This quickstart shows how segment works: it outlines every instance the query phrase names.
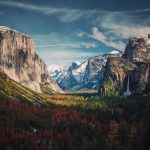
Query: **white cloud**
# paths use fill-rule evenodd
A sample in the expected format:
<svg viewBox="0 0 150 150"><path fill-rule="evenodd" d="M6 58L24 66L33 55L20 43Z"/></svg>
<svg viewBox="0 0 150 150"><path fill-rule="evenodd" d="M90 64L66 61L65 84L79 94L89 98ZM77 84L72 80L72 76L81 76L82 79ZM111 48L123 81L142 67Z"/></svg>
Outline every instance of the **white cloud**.
<svg viewBox="0 0 150 150"><path fill-rule="evenodd" d="M90 34L83 32L81 33L87 36L103 43L107 46L122 50L124 50L125 46L125 43L119 40L120 41L116 41L110 40L108 38L103 32L99 31L100 30L96 27L93 27L92 30L92 34Z"/></svg>
<svg viewBox="0 0 150 150"><path fill-rule="evenodd" d="M137 26L133 27L129 26L125 26L121 25L122 26L114 27L117 29L111 29L110 33L112 33L118 36L119 37L124 38L128 38L134 36L144 36L144 37L148 35L149 32L150 34L150 27Z"/></svg>
<svg viewBox="0 0 150 150"><path fill-rule="evenodd" d="M92 34L85 34L90 37L102 42L108 46L110 46L119 49L124 49L125 43L124 45L123 39L127 39L132 36L142 35L143 36L147 36L148 33L150 33L150 17L148 18L147 16L141 17L142 14L150 12L150 9L137 10L127 11L114 11L92 10L88 10L74 9L62 7L57 7L39 6L35 4L19 2L14 2L9 0L7 1L1 0L0 3L2 5L24 9L34 11L48 16L52 16L53 15L61 21L64 22L71 22L76 21L80 19L83 19L90 23L91 26L95 26L92 29ZM78 48L79 47L95 47L95 45L94 44L76 43L74 44L70 44L70 47L74 47ZM78 36L80 37L84 37L85 33L79 33ZM106 32L101 32L101 31L105 31ZM64 43L66 42L61 42Z"/></svg>
<svg viewBox="0 0 150 150"><path fill-rule="evenodd" d="M126 45L124 42L120 41L115 42L111 41L106 41L105 44L110 47L116 48L117 49L124 50Z"/></svg>
<svg viewBox="0 0 150 150"><path fill-rule="evenodd" d="M126 40L131 37L136 36L142 36L147 37L147 36L150 32L150 19L148 16L144 18L139 18L139 15L136 15L136 13L145 12L149 12L150 10L148 9L144 9L146 10L125 11L115 12L108 12L102 16L97 18L96 19L95 23L97 27L93 27L92 29L92 33L91 34L83 32L83 31L77 34L79 35L83 35L79 37L84 37L84 35L88 35L87 36L102 42L107 46L113 47L119 49L124 50L126 43L124 43L124 40Z"/></svg>
<svg viewBox="0 0 150 150"><path fill-rule="evenodd" d="M44 6L44 5L39 7L39 5L28 3L20 2L16 2L8 0L1 0L0 3L2 5L7 6L14 7L22 9L30 10L33 11L50 16L52 15L56 15L60 21L65 22L70 22L75 21L82 18L87 19L91 22L92 22L92 20L96 21L96 20L100 21L101 19L103 22L103 17L106 16L105 19L108 18L108 20L112 17L110 16L114 16L119 14L123 16L122 20L126 20L129 18L124 18L124 14L128 14L130 17L130 14L136 13L149 12L150 10L150 9L135 10L129 11L109 11L93 9L88 9L84 10L78 9L74 9L62 7L58 7ZM107 25L111 25L111 23Z"/></svg>
<svg viewBox="0 0 150 150"><path fill-rule="evenodd" d="M43 45L38 45L35 47L39 48L50 47L54 47L67 48L83 48L81 47L88 48L96 48L97 47L96 43L93 42L93 43L88 42L90 43L82 42L81 43L77 43L73 44L75 43L71 44L73 43L58 44Z"/></svg>
<svg viewBox="0 0 150 150"><path fill-rule="evenodd" d="M50 65L51 64L64 64L68 65L72 63L74 61L83 61L89 58L89 57L93 57L94 56L99 55L99 53L95 53L85 52L73 50L63 50L58 49L52 50L47 49L38 51L37 52L44 61L45 59L46 64Z"/></svg>
<svg viewBox="0 0 150 150"><path fill-rule="evenodd" d="M105 42L107 38L106 37L104 34L105 33L100 32L97 27L93 27L92 30L92 36L90 37L94 37L93 38L103 42Z"/></svg>
<svg viewBox="0 0 150 150"><path fill-rule="evenodd" d="M150 33L150 28L148 24L150 24L150 20L148 23L148 18L137 18L137 16L129 13L121 12L114 12L112 13L110 15L110 13L105 16L101 22L100 20L100 27L101 27L107 31L107 35L110 36L112 36L109 34L113 34L113 36L115 36L119 38L123 38L126 39L133 36L147 36L148 33ZM147 10L142 10L145 11L149 11L149 9L145 9ZM134 12L139 12L139 10L138 10Z"/></svg>
<svg viewBox="0 0 150 150"><path fill-rule="evenodd" d="M76 34L78 35L76 36L80 37L84 37L84 33L82 32L80 32Z"/></svg>
<svg viewBox="0 0 150 150"><path fill-rule="evenodd" d="M77 9L72 9L61 7L53 7L41 6L39 7L38 5L26 3L21 2L5 1L0 1L0 4L3 5L13 7L29 10L38 12L49 16L54 15L56 15L60 21L65 22L71 22L82 18L83 17L87 18L91 16L96 13L98 12L94 10L85 11Z"/></svg>
<svg viewBox="0 0 150 150"><path fill-rule="evenodd" d="M96 48L97 47L96 43L92 42L90 43L81 42L83 43L80 43L81 46L85 48Z"/></svg>
<svg viewBox="0 0 150 150"><path fill-rule="evenodd" d="M66 49L71 48L69 49L74 48L88 48L86 49L91 48L96 48L97 46L98 45L94 42L76 42L69 37L59 32L52 32L49 34L35 34L30 36L34 39L34 43L36 43L36 46L34 46L38 49L45 48L60 48L58 49L64 48L68 48Z"/></svg>

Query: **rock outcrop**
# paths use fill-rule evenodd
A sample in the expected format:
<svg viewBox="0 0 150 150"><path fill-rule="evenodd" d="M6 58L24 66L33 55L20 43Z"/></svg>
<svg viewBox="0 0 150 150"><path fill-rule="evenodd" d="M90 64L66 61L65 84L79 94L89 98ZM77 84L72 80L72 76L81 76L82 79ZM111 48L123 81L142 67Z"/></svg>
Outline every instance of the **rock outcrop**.
<svg viewBox="0 0 150 150"><path fill-rule="evenodd" d="M123 57L124 58L134 63L137 62L149 62L150 60L150 40L148 35L148 38L142 37L136 37L130 38L125 50L125 54L124 52Z"/></svg>
<svg viewBox="0 0 150 150"><path fill-rule="evenodd" d="M125 96L129 95L133 93L148 92L150 92L150 40L148 35L148 38L138 37L130 38L125 50L124 54L120 57L112 58L108 58L104 74L104 80L102 85L99 90L100 95L125 95Z"/></svg>
<svg viewBox="0 0 150 150"><path fill-rule="evenodd" d="M126 89L127 85L124 83L126 83L128 74L129 74L134 70L135 66L131 63L125 60L120 58L121 57L108 57L107 62L105 68L103 82L102 86L101 86L99 91L100 95L108 95L110 96L115 95L119 95L124 93Z"/></svg>
<svg viewBox="0 0 150 150"><path fill-rule="evenodd" d="M137 63L136 66L137 66L131 74L130 77L130 89L132 93L139 93L143 91L144 92L150 92L150 62L146 62L144 63Z"/></svg>
<svg viewBox="0 0 150 150"><path fill-rule="evenodd" d="M47 67L45 64L39 57L35 52L34 44L32 38L29 36L16 31L9 28L8 27L0 26L0 69L4 71L10 78L18 82L22 85L32 90L40 93L41 92L40 85L42 83L47 82L50 87L55 91L61 91L61 90L57 85L50 77L48 72Z"/></svg>

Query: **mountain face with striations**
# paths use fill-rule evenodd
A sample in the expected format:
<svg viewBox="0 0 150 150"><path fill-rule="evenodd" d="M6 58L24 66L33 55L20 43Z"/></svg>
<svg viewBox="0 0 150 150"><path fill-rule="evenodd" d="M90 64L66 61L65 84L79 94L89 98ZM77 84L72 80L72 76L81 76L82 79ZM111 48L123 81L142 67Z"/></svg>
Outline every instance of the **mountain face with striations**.
<svg viewBox="0 0 150 150"><path fill-rule="evenodd" d="M10 78L18 82L22 85L30 89L39 93L41 92L40 84L47 83L47 84L52 90L57 91L61 91L57 84L53 81L49 75L47 68L45 64L39 57L35 52L34 44L32 38L29 36L16 31L9 28L8 27L0 26L0 69L4 71Z"/></svg>
<svg viewBox="0 0 150 150"><path fill-rule="evenodd" d="M124 95L126 96L134 93L149 92L150 92L150 36L146 37L136 37L130 38L125 50L124 54L120 57L112 58L113 57L108 58L105 68L103 84L100 87L99 91L101 95Z"/></svg>
<svg viewBox="0 0 150 150"><path fill-rule="evenodd" d="M63 90L71 90L92 89L99 90L100 95L122 95L126 96L130 95L134 93L149 92L150 90L150 35L147 37L136 37L130 38L128 43L124 52L113 51L109 53L91 58L82 63L72 63L72 64L65 73L61 74L60 79L58 75L56 81L55 77L54 79L59 85ZM57 80L59 79L59 83Z"/></svg>
<svg viewBox="0 0 150 150"><path fill-rule="evenodd" d="M106 65L108 55L109 56L117 56L121 54L121 52L116 51L112 51L112 52L102 55L91 58L81 63L79 62L73 62L71 66L64 70L63 67L59 67L56 65L51 65L56 67L53 67L49 66L49 70L50 74L53 78L63 90L76 90L87 89L91 89L98 90L103 80L103 74L105 65Z"/></svg>
<svg viewBox="0 0 150 150"><path fill-rule="evenodd" d="M128 60L134 63L139 62L149 62L150 60L150 35L148 35L148 38L144 37L136 37L130 38L125 50L125 53L123 54L123 58Z"/></svg>
<svg viewBox="0 0 150 150"><path fill-rule="evenodd" d="M60 84L63 79L67 74L67 70L68 68L64 66L56 64L51 64L53 65L49 65L48 68L49 73L53 79L54 79L57 84Z"/></svg>

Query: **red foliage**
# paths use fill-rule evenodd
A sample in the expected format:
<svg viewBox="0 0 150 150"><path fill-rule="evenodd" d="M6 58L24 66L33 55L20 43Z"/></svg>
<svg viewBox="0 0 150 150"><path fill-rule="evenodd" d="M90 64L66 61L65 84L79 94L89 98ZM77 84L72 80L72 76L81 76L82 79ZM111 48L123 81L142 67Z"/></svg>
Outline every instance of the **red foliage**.
<svg viewBox="0 0 150 150"><path fill-rule="evenodd" d="M4 127L2 122L0 122L0 149L7 149L8 145L12 147L13 150L16 146L20 146L18 149L21 149L22 145L25 150L28 146L35 148L43 150L44 149L51 149L56 146L60 149L64 149L73 143L71 142L78 143L78 148L90 150L95 149L98 144L98 140L92 136L101 134L108 135L106 143L112 143L116 140L118 129L118 125L115 121L111 121L108 125L100 123L98 116L94 115L89 115L82 111L64 108L59 107L53 108L54 107L47 108L49 107L43 107L39 108L39 107L27 104L23 104L19 102L0 102L0 110L5 112L3 116L7 118L3 120L6 127ZM12 115L12 120L6 117ZM74 141L74 137L76 137L75 139ZM80 139L78 142L78 138ZM70 142L68 142L69 138Z"/></svg>
<svg viewBox="0 0 150 150"><path fill-rule="evenodd" d="M106 143L113 144L111 143L116 143L117 142L118 130L119 126L116 121L112 120L111 122L110 120L109 127L108 136L106 141L108 142Z"/></svg>
<svg viewBox="0 0 150 150"><path fill-rule="evenodd" d="M24 129L17 130L1 127L0 130L0 147L7 148L10 144L12 148L13 147L20 145L23 145L25 147L30 145L32 148L32 146L34 147L36 146L40 148L41 147L45 147L45 145L47 142L50 143L49 141L51 141L53 136L53 133L49 131L45 130L41 133L37 134L38 133L29 132L31 131L23 130Z"/></svg>

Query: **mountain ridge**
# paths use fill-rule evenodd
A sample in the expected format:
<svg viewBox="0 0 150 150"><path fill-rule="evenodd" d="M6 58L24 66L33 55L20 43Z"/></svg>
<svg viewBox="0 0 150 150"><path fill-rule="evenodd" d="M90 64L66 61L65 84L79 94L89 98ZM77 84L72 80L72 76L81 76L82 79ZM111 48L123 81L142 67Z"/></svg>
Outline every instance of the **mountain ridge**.
<svg viewBox="0 0 150 150"><path fill-rule="evenodd" d="M99 82L102 78L103 69L106 63L107 59L107 57L111 55L112 56L121 55L122 52L121 51L113 50L113 51L100 55L93 57L89 58L89 59L84 61L80 63L73 62L72 64L65 73L64 76L61 76L61 81L60 79L58 83L57 78L58 80L59 76L54 77L52 73L50 68L49 71L50 74L53 78L63 90L76 90L87 89L91 89L98 90L99 88L100 83ZM57 68L56 70L52 70L55 72L57 72Z"/></svg>

